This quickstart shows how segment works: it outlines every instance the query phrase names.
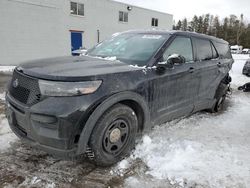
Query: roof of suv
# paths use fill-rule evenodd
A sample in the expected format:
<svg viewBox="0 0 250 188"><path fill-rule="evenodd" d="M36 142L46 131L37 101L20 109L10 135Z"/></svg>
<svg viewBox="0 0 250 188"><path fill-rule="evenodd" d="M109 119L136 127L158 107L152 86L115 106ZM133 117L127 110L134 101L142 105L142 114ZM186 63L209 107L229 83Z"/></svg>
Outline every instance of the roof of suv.
<svg viewBox="0 0 250 188"><path fill-rule="evenodd" d="M191 36L201 38L207 39L222 43L227 43L228 45L228 42L222 39L207 35L194 32L184 31L170 30L172 31L168 30L129 30L131 31L127 31L123 33L137 33L154 34L162 34L162 35L166 34L170 34L170 35L172 34L186 36Z"/></svg>

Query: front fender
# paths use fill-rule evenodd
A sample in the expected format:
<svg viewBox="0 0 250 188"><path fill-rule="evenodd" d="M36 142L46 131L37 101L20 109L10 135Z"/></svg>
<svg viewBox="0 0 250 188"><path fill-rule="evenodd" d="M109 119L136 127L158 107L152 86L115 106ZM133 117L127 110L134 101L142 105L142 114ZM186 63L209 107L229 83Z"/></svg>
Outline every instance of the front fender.
<svg viewBox="0 0 250 188"><path fill-rule="evenodd" d="M88 142L90 138L92 132L98 120L102 115L105 111L115 104L125 100L131 100L139 104L141 107L143 111L144 115L144 126L143 124L144 129L142 130L147 130L151 127L150 120L150 115L147 103L145 101L139 94L132 92L122 92L113 95L103 101L94 111L89 117L82 131L79 139L77 151L77 155L79 155L85 152L87 147Z"/></svg>

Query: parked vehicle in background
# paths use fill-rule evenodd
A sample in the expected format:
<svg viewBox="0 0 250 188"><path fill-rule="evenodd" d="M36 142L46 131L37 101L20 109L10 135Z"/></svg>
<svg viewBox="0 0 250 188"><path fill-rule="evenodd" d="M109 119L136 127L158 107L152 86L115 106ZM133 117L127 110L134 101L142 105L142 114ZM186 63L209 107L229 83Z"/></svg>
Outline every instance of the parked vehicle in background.
<svg viewBox="0 0 250 188"><path fill-rule="evenodd" d="M230 47L232 55L233 54L238 54L242 53L243 47L244 46L235 45Z"/></svg>
<svg viewBox="0 0 250 188"><path fill-rule="evenodd" d="M243 68L242 74L243 73L245 75L250 76L250 59L248 59L245 64Z"/></svg>
<svg viewBox="0 0 250 188"><path fill-rule="evenodd" d="M60 157L70 158L84 154L94 163L105 166L114 164L128 154L134 147L136 138L154 125L160 124L173 119L189 115L198 111L208 109L212 112L220 111L226 96L231 79L228 73L232 67L233 61L230 51L229 45L226 41L213 37L190 32L170 31L158 31L131 31L122 33L104 41L88 51L86 56L67 57L39 60L18 66L14 71L12 80L9 85L6 97L8 121L14 133L27 143Z"/></svg>
<svg viewBox="0 0 250 188"><path fill-rule="evenodd" d="M250 82L247 83L239 87L238 86L238 90L245 92L250 92Z"/></svg>
<svg viewBox="0 0 250 188"><path fill-rule="evenodd" d="M80 48L80 49L72 51L72 55L75 56L79 56L84 55L87 51L87 49L85 48Z"/></svg>
<svg viewBox="0 0 250 188"><path fill-rule="evenodd" d="M242 51L242 54L250 54L250 49L246 48L245 47Z"/></svg>

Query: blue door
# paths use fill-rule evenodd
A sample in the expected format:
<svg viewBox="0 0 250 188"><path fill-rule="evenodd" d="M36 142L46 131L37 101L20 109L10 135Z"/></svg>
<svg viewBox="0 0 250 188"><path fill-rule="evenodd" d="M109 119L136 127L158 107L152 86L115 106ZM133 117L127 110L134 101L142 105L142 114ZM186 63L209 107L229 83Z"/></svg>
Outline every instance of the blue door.
<svg viewBox="0 0 250 188"><path fill-rule="evenodd" d="M82 46L82 32L71 32L71 47L72 55L76 55L76 54L72 52L75 50L77 50L81 48Z"/></svg>

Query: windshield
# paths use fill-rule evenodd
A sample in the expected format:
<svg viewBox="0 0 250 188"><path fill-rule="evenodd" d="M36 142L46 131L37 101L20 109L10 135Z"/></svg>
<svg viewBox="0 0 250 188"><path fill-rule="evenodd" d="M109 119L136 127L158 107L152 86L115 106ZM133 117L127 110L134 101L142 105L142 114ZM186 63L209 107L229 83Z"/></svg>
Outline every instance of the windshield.
<svg viewBox="0 0 250 188"><path fill-rule="evenodd" d="M127 33L125 34L121 34L104 41L93 48L93 49L89 50L87 55L93 56L104 57L102 58L109 57L115 57L119 60L128 64L136 65L141 66L145 66L151 58L169 37L169 35L147 34L143 34Z"/></svg>

